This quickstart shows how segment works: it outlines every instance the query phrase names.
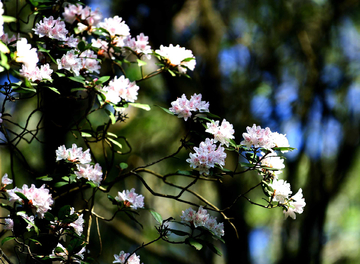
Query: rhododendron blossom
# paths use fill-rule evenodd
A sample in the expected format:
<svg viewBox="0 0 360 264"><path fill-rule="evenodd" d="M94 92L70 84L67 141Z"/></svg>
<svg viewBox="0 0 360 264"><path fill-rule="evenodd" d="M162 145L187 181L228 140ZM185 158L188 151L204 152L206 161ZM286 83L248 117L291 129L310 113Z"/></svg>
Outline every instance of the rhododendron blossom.
<svg viewBox="0 0 360 264"><path fill-rule="evenodd" d="M140 257L135 254L135 253L130 256L130 253L126 253L123 251L122 251L118 254L120 255L114 254L115 261L114 259L113 263L114 263L129 264L140 264ZM125 262L126 258L127 259L126 263Z"/></svg>
<svg viewBox="0 0 360 264"><path fill-rule="evenodd" d="M75 50L71 50L64 54L61 59L57 59L58 69L65 69L69 71L73 71L75 74L76 75L80 75L80 71L82 68L82 61L77 55Z"/></svg>
<svg viewBox="0 0 360 264"><path fill-rule="evenodd" d="M274 190L273 199L274 202L279 202L283 204L285 203L289 196L292 192L290 186L290 184L285 181L281 179L281 180L274 179L272 183L269 184L270 187Z"/></svg>
<svg viewBox="0 0 360 264"><path fill-rule="evenodd" d="M98 60L97 59L97 55L91 50L86 50L79 55L79 56L81 59L82 70L83 69L85 69L89 71L90 72L95 72L99 74L100 72L100 68L101 68Z"/></svg>
<svg viewBox="0 0 360 264"><path fill-rule="evenodd" d="M122 192L118 192L118 195L114 198L118 201L121 202L123 201L125 206L133 208L135 210L138 208L144 208L144 196L140 195L139 195L136 193L134 188L133 187L130 191L126 190L125 190Z"/></svg>
<svg viewBox="0 0 360 264"><path fill-rule="evenodd" d="M59 18L58 17L55 21L51 15L49 18L45 18L41 21L35 25L35 29L33 29L35 33L36 34L40 36L38 37L44 37L44 36L49 38L58 40L62 41L66 41L68 32L65 25L64 21L63 21Z"/></svg>
<svg viewBox="0 0 360 264"><path fill-rule="evenodd" d="M135 82L131 82L130 80L126 78L123 75L119 78L115 77L114 79L109 82L108 86L105 86L102 90L104 93L106 97L106 101L116 104L120 102L121 100L122 99L128 102L133 102L138 99L137 98L139 87L137 86Z"/></svg>
<svg viewBox="0 0 360 264"><path fill-rule="evenodd" d="M73 162L78 162L81 164L86 164L91 162L91 156L89 152L91 150L89 149L85 151L82 151L82 147L77 147L77 145L76 144L72 144L72 148L66 149L65 145L60 146L56 151L56 161L63 160L67 160Z"/></svg>
<svg viewBox="0 0 360 264"><path fill-rule="evenodd" d="M199 148L195 147L194 148L195 153L189 153L190 157L186 161L190 163L190 167L199 169L201 174L209 174L209 169L215 167L215 163L221 167L225 165L225 161L226 155L222 146L217 147L213 139L206 138L205 142L200 142Z"/></svg>
<svg viewBox="0 0 360 264"><path fill-rule="evenodd" d="M305 199L303 198L302 189L300 188L296 194L290 198L289 203L288 209L283 211L283 212L285 216L285 219L289 216L294 219L296 219L296 217L295 213L301 214L303 211L304 206L305 208L306 202L305 204Z"/></svg>
<svg viewBox="0 0 360 264"><path fill-rule="evenodd" d="M4 219L5 223L3 227L4 230L13 230L14 222L10 217L10 215L7 216L9 217Z"/></svg>
<svg viewBox="0 0 360 264"><path fill-rule="evenodd" d="M76 220L68 225L72 227L72 229L73 227L78 236L82 236L81 235L83 231L83 225L84 223L83 214L82 214L78 216L77 220ZM74 214L75 212L74 208L72 206L71 208L70 215Z"/></svg>
<svg viewBox="0 0 360 264"><path fill-rule="evenodd" d="M20 74L29 80L33 81L31 82L46 80L51 81L52 79L51 75L53 71L50 67L49 63L44 65L41 65L40 69L38 66L29 69L24 65L22 65L22 69L19 70Z"/></svg>
<svg viewBox="0 0 360 264"><path fill-rule="evenodd" d="M224 227L223 223L217 223L216 218L209 215L205 209L201 206L200 206L197 212L195 211L191 208L189 208L184 211L182 211L181 220L182 223L189 223L195 227L195 228L200 227L204 227L211 231L216 235L214 236L220 237L224 235Z"/></svg>
<svg viewBox="0 0 360 264"><path fill-rule="evenodd" d="M7 173L5 173L1 180L2 185L3 185L5 186L13 183L13 180L9 178Z"/></svg>
<svg viewBox="0 0 360 264"><path fill-rule="evenodd" d="M17 39L15 34L11 36L13 37L9 38L7 33L4 34L0 36L0 40L6 44L8 44L12 42L16 41L16 39ZM15 43L11 45L13 46L17 44L15 44Z"/></svg>
<svg viewBox="0 0 360 264"><path fill-rule="evenodd" d="M204 131L214 135L214 142L221 142L219 143L226 145L228 148L229 144L229 140L234 138L234 134L235 132L232 124L225 120L224 118L220 126L219 121L215 121L206 124L207 128L207 129Z"/></svg>
<svg viewBox="0 0 360 264"><path fill-rule="evenodd" d="M276 177L277 177L277 175L282 173L282 171L281 170L285 168L284 161L283 159L275 155L268 155L264 157L262 157L260 162L261 166L272 168L278 170L271 171L272 174Z"/></svg>
<svg viewBox="0 0 360 264"><path fill-rule="evenodd" d="M129 48L134 52L139 55L143 55L148 59L152 58L151 57L150 53L151 55L152 52L150 44L149 46L148 36L146 36L142 33L135 38L131 38L131 36L128 36L124 41L124 46ZM123 55L126 56L131 53L128 49L124 48L124 52Z"/></svg>
<svg viewBox="0 0 360 264"><path fill-rule="evenodd" d="M29 201L29 205L33 210L33 214L37 213L38 218L43 218L45 213L49 210L50 210L53 203L52 197L48 189L45 188L45 184L43 184L40 188L36 188L34 184L32 184L30 188L25 184L24 184L21 190L17 187L16 187L7 191L9 195L9 200L12 204L14 202L18 202L22 203L23 199L19 197L15 192L19 192L23 194Z"/></svg>
<svg viewBox="0 0 360 264"><path fill-rule="evenodd" d="M17 215L21 216L28 224L26 228L29 232L31 229L35 224L34 219L35 219L33 215L29 216L24 212L18 212Z"/></svg>
<svg viewBox="0 0 360 264"><path fill-rule="evenodd" d="M62 263L79 263L83 262L80 260L84 259L85 247L81 248L81 250L74 254L74 252L72 252L74 256L75 255L79 258L76 258L72 256L70 256L68 251L62 244L58 243L56 247L62 248L60 252L54 250L56 249L56 248L51 252L53 253L48 256L51 258L62 258L63 260L59 262Z"/></svg>
<svg viewBox="0 0 360 264"><path fill-rule="evenodd" d="M100 22L98 25L98 27L106 29L109 33L111 38L113 38L117 36L126 37L129 35L130 35L130 29L127 24L123 21L121 17L117 16L112 17L114 18L105 18L104 22Z"/></svg>
<svg viewBox="0 0 360 264"><path fill-rule="evenodd" d="M39 60L37 53L37 49L36 48L32 48L30 44L27 43L27 39L26 38L22 38L16 42L16 61L24 64L29 70L35 68L37 63Z"/></svg>
<svg viewBox="0 0 360 264"><path fill-rule="evenodd" d="M155 53L159 54L166 62L168 64L172 67L176 67L179 73L185 74L187 71L187 69L192 70L194 70L196 63L195 57L194 56L191 50L188 50L178 45L174 46L171 43L168 47L161 45L160 48L155 51Z"/></svg>
<svg viewBox="0 0 360 264"><path fill-rule="evenodd" d="M189 101L186 97L184 93L182 96L175 101L171 102L172 107L168 109L180 118L184 118L185 122L192 114L192 112L209 112L209 103L205 101L201 101L202 95L200 94L195 94L191 96L190 100Z"/></svg>
<svg viewBox="0 0 360 264"><path fill-rule="evenodd" d="M83 178L84 178L95 183L98 187L99 186L102 180L102 175L103 175L101 166L97 163L94 166L89 164L77 164L77 171L74 172L78 179Z"/></svg>

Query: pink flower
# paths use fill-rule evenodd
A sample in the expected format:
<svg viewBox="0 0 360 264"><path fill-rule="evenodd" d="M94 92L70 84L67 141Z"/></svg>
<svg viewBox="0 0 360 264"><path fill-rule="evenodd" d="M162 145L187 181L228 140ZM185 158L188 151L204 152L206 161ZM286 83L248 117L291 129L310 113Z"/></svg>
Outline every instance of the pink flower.
<svg viewBox="0 0 360 264"><path fill-rule="evenodd" d="M80 75L80 71L82 68L82 61L78 56L75 51L76 50L71 50L64 54L61 59L57 59L58 69L65 69L69 71L73 71L75 74L76 75Z"/></svg>
<svg viewBox="0 0 360 264"><path fill-rule="evenodd" d="M136 194L134 189L133 187L130 191L126 190L125 190L122 192L118 192L118 194L115 198L118 202L123 201L125 206L133 208L135 210L138 208L144 208L144 196Z"/></svg>
<svg viewBox="0 0 360 264"><path fill-rule="evenodd" d="M194 70L196 63L195 57L194 56L191 50L188 50L178 45L174 46L171 43L168 48L162 45L161 44L160 49L156 50L155 53L159 54L165 62L171 65L169 66L176 67L179 73L184 75L187 71L187 69L192 70Z"/></svg>
<svg viewBox="0 0 360 264"><path fill-rule="evenodd" d="M51 75L53 71L50 67L49 63L44 65L41 65L41 68L37 67L37 66L33 68L28 69L25 65L22 65L22 69L20 69L20 74L29 80L33 81L31 82L46 80L50 81L52 80Z"/></svg>
<svg viewBox="0 0 360 264"><path fill-rule="evenodd" d="M45 18L41 21L35 25L35 29L33 29L35 33L36 34L40 36L38 37L48 37L52 39L56 39L61 41L65 41L67 40L67 36L66 36L68 32L66 29L65 23L59 18L58 17L55 21L51 15L49 18Z"/></svg>
<svg viewBox="0 0 360 264"><path fill-rule="evenodd" d="M94 166L89 164L77 164L77 171L74 172L78 179L83 178L84 178L95 183L98 187L99 186L102 180L102 175L103 175L101 166L97 163Z"/></svg>
<svg viewBox="0 0 360 264"><path fill-rule="evenodd" d="M91 162L91 156L89 152L91 150L89 149L85 151L82 151L82 148L77 146L76 144L72 144L72 148L66 149L65 145L59 147L56 151L56 161L63 160L67 160L73 162L78 162L81 164L86 164Z"/></svg>
<svg viewBox="0 0 360 264"><path fill-rule="evenodd" d="M217 149L213 139L206 138L205 142L200 142L199 148L195 147L194 148L195 153L190 153L189 156L191 157L186 160L190 165L190 167L199 169L200 173L205 175L209 174L209 169L215 167L215 163L221 167L225 165L226 152L224 152L224 148L220 146Z"/></svg>
<svg viewBox="0 0 360 264"><path fill-rule="evenodd" d="M200 94L195 94L191 96L190 100L189 101L186 97L184 93L182 96L175 101L171 102L172 107L168 109L180 118L184 118L185 122L192 114L192 112L209 112L209 103L204 101L201 101L202 95Z"/></svg>
<svg viewBox="0 0 360 264"><path fill-rule="evenodd" d="M5 218L4 221L5 219L5 224L3 228L5 230L13 230L14 222L10 217L10 215L7 216L10 218Z"/></svg>
<svg viewBox="0 0 360 264"><path fill-rule="evenodd" d="M140 257L135 254L136 253L132 254L129 258L127 257L131 254L130 253L126 253L123 251L122 251L118 254L120 255L114 254L115 261L114 259L113 263L129 264L140 264ZM127 262L125 263L125 260L128 258Z"/></svg>
<svg viewBox="0 0 360 264"><path fill-rule="evenodd" d="M99 62L97 59L97 55L91 50L86 50L80 54L82 69L85 69L89 71L90 72L95 72L99 74L101 66L100 68Z"/></svg>
<svg viewBox="0 0 360 264"><path fill-rule="evenodd" d="M14 202L20 202L24 201L14 192L19 192L23 194L29 201L29 205L32 207L34 215L36 213L37 213L39 218L43 218L45 213L49 210L50 210L53 203L52 197L48 189L45 188L45 184L40 187L41 188L37 188L32 184L30 189L25 183L22 188L21 190L17 187L13 188L15 189L8 190L9 197L9 201L13 203Z"/></svg>
<svg viewBox="0 0 360 264"><path fill-rule="evenodd" d="M219 121L214 121L210 123L207 123L207 129L204 131L214 135L214 142L221 142L219 143L226 145L228 148L229 144L229 140L234 138L234 134L235 132L233 128L233 127L234 126L224 119L223 120L220 126L219 125Z"/></svg>
<svg viewBox="0 0 360 264"><path fill-rule="evenodd" d="M106 97L106 100L114 104L118 103L123 99L128 102L133 102L138 99L137 98L139 88L136 84L135 82L132 82L128 79L123 76L119 78L116 76L114 79L109 82L109 85L104 87L103 91Z"/></svg>
<svg viewBox="0 0 360 264"><path fill-rule="evenodd" d="M209 215L205 209L201 206L200 206L197 212L195 211L191 208L189 208L184 211L182 211L181 220L182 223L188 223L194 226L195 228L200 227L204 227L215 234L215 236L220 237L224 235L224 227L223 223L217 223L216 218Z"/></svg>
<svg viewBox="0 0 360 264"><path fill-rule="evenodd" d="M12 184L13 180L11 178L10 180L7 173L5 173L1 180L2 185L6 186L7 185Z"/></svg>
<svg viewBox="0 0 360 264"><path fill-rule="evenodd" d="M148 41L148 37L146 36L142 33L135 38L131 38L130 34L124 41L124 46L129 48L134 52L139 55L141 54L145 55L148 60L149 58L150 60L152 51ZM128 49L124 48L123 51L124 49L123 55L126 56L130 54L131 53Z"/></svg>
<svg viewBox="0 0 360 264"><path fill-rule="evenodd" d="M83 214L82 214L78 216L77 220L69 224L69 226L73 227L78 236L82 236L81 235L83 231L83 225L84 223ZM75 213L75 211L73 207L72 206L70 213L71 215Z"/></svg>

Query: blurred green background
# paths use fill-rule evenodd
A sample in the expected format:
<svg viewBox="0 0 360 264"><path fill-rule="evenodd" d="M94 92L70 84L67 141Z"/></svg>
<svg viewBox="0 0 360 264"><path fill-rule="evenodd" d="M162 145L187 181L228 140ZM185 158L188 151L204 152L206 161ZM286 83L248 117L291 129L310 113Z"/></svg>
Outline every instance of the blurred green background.
<svg viewBox="0 0 360 264"><path fill-rule="evenodd" d="M303 213L295 219L284 220L281 210L269 210L251 205L244 200L239 201L227 215L233 217L239 234L239 239L230 225L225 224L225 245L217 244L225 254L221 257L205 250L198 252L188 246L169 245L159 242L137 252L144 263L196 263L203 264L242 263L263 264L302 263L347 264L360 262L360 148L360 81L358 74L360 67L360 1L354 0L253 0L249 1L229 0L220 1L202 0L168 1L126 0L116 1L105 0L88 2L93 8L100 7L104 17L119 15L125 20L133 37L142 32L148 36L153 50L162 45L179 44L193 51L197 64L191 80L163 75L141 83L138 102L151 104L153 111L129 110L129 120L114 127L112 132L127 137L133 148L132 154L117 158L117 162L123 161L135 166L150 162L175 151L186 128L186 122L166 114L153 104L169 107L171 102L184 93L189 97L194 93L203 93L203 100L210 101L210 111L225 118L234 125L236 142L240 142L246 127L256 124L287 135L291 146L298 149L287 154L286 169L280 177L291 183L293 194L301 187L307 204ZM147 242L156 237L153 227L155 223L148 212L143 211L138 219L144 223L144 229L140 229L121 215L111 222L100 222L103 247L99 263L111 263L120 250L130 252L143 242ZM258 175L249 173L224 180L223 185L199 184L196 190L221 208L227 207L239 193L244 192L258 182ZM189 206L153 196L134 178L128 178L116 186L113 193L134 187L138 193L144 194L146 206L154 208L164 217L178 217ZM41 150L42 144L30 147L21 145L29 163L40 170L55 158L55 151ZM186 159L188 152L179 154L179 159L152 168L162 173L176 169L187 169ZM94 210L108 217L114 209L100 195ZM10 153L1 147L1 175L7 172ZM161 192L168 193L174 192L150 176L146 179ZM99 240L94 227L91 248L99 251ZM231 170L237 161L229 154L226 166ZM260 190L249 195L252 200L261 201L262 194ZM24 168L17 167L18 184L29 180L20 177ZM19 104L14 111L27 111L28 104ZM80 142L69 134L66 145ZM32 154L35 150L48 156L40 158ZM62 138L53 145L66 144ZM100 115L94 122L102 123Z"/></svg>

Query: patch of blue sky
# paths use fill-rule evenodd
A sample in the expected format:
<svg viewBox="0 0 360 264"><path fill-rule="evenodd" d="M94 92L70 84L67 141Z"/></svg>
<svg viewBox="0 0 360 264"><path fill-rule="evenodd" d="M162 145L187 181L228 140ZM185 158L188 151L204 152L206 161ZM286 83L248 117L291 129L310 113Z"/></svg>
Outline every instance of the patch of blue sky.
<svg viewBox="0 0 360 264"><path fill-rule="evenodd" d="M342 82L343 76L343 71L337 65L331 64L327 64L323 69L320 77L322 82L326 84L328 88L333 89L333 88L337 88Z"/></svg>
<svg viewBox="0 0 360 264"><path fill-rule="evenodd" d="M283 75L283 79L281 84L277 87L276 86L275 95L275 109L278 117L282 120L287 120L291 118L293 114L292 112L292 108L291 104L298 99L298 93L299 85L297 79L291 76L285 71Z"/></svg>
<svg viewBox="0 0 360 264"><path fill-rule="evenodd" d="M99 9L102 15L103 19L111 16L110 8L111 4L111 0L103 0L99 1L95 0L88 0L88 4L91 8L91 10L95 10L97 8Z"/></svg>
<svg viewBox="0 0 360 264"><path fill-rule="evenodd" d="M250 52L247 47L241 44L237 44L237 45L222 50L219 54L220 69L223 75L228 76L235 72L240 73L244 71L249 63L251 57Z"/></svg>
<svg viewBox="0 0 360 264"><path fill-rule="evenodd" d="M298 150L303 146L304 142L303 134L300 122L301 121L294 117L292 119L285 122L284 123L282 127L283 129L279 130L278 132L286 135L287 138L290 146L297 149L297 150L291 151L290 151L286 153L286 157L290 160L295 159L299 153Z"/></svg>
<svg viewBox="0 0 360 264"><path fill-rule="evenodd" d="M248 238L249 242L249 249L250 253L251 263L256 264L266 264L270 263L269 252L268 253L269 246L269 242L271 234L269 230L267 228L261 227L257 227L251 231Z"/></svg>
<svg viewBox="0 0 360 264"><path fill-rule="evenodd" d="M339 30L340 32L340 42L345 56L350 60L359 64L360 60L360 35L356 27L353 22L349 17L346 17L342 20L341 25Z"/></svg>
<svg viewBox="0 0 360 264"><path fill-rule="evenodd" d="M346 98L346 102L349 110L353 117L354 118L358 118L360 115L360 84L356 82L353 82L349 87L349 89Z"/></svg>
<svg viewBox="0 0 360 264"><path fill-rule="evenodd" d="M316 159L320 157L321 156L322 134L323 129L322 120L322 111L323 107L321 102L319 98L315 98L314 103L311 108L309 114L307 128L304 135L306 138L306 147L305 149L307 154L312 158Z"/></svg>
<svg viewBox="0 0 360 264"><path fill-rule="evenodd" d="M343 136L343 132L341 123L337 120L331 117L326 120L326 121L324 125L323 125L321 146L322 154L325 157L331 157L336 156L339 148L339 144L342 140Z"/></svg>
<svg viewBox="0 0 360 264"><path fill-rule="evenodd" d="M262 122L263 123L270 119L271 111L271 103L270 99L266 96L262 95L256 95L252 98L251 105L251 111L255 118L261 120Z"/></svg>

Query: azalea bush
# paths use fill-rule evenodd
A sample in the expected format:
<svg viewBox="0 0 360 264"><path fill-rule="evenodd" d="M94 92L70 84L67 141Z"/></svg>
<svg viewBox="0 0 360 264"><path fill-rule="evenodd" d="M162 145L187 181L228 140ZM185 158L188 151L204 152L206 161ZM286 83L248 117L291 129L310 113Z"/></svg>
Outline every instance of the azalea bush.
<svg viewBox="0 0 360 264"><path fill-rule="evenodd" d="M179 142L176 150L168 149L166 156L141 166L131 166L127 163L113 164L115 155L127 156L132 150L131 140L143 140L146 145L146 138L134 138L130 135L111 133L112 126L126 121L129 115L124 112L130 108L138 108L144 111L152 111L153 106L138 101L142 82L161 74L169 74L175 78L191 78L188 74L196 68L196 59L191 50L173 44L152 48L150 38L143 33L133 37L128 25L118 16L103 18L99 10L95 10L77 1L53 1L27 0L25 6L33 10L24 21L21 13L24 7L14 16L7 16L6 2L1 4L1 72L8 78L1 86L2 101L1 118L1 144L21 157L20 142L30 144L36 141L41 144L48 144L41 137L41 131L48 129L41 119L34 130L28 128L35 112L51 111L51 106L45 106L48 94L60 101L72 116L61 121L54 119L54 123L74 136L78 143L70 146L65 142L53 149L54 171L48 171L45 176L28 164L28 170L41 185L30 183L14 187L15 176L10 171L1 177L1 207L9 213L1 221L3 230L1 244L15 240L17 253L25 254L27 262L94 263L99 252L93 252L88 249L91 227L101 221L113 221L119 212L126 214L131 221L141 224L136 218L140 210L146 211L156 222L157 237L140 245L132 252L120 248L114 255L113 263L140 263L141 249L159 240L174 244L187 244L198 250L208 248L218 255L223 254L213 243L217 240L224 243L224 223L232 223L227 214L240 199L268 209L280 208L285 217L296 218L296 214L302 214L305 203L301 189L293 196L290 184L279 178L284 166L284 153L292 150L285 135L254 125L237 129L244 130L242 139L235 139L235 129L231 123L211 112L210 102L204 101L202 94L180 95L170 105L156 106L163 110L162 114L182 119L189 124L188 129ZM251 171L257 172L259 182L244 193L239 193L234 201L226 209L219 208L191 188L208 180L220 184L224 177L234 178ZM116 191L116 197L109 194L118 184L130 176L135 177L152 195L186 204L188 208L165 220L155 209L147 207L146 198L134 188ZM37 108L28 115L24 124L16 122L15 115L27 115L12 110L13 105L37 97ZM178 156L180 152L187 152L188 159L178 160L179 167L187 166L187 170L179 169L164 174L153 170L154 165L165 163ZM94 200L100 196L105 197L114 209L114 214L110 219L100 215L94 209ZM143 175L152 175L179 192L175 195L170 195L150 186ZM81 195L84 206L78 207L74 204L62 204L66 197L75 193ZM250 200L246 195L255 188L261 188L264 195L257 201ZM239 157L237 165L232 168L226 167L226 158L230 152ZM94 121L93 116L100 112L107 117L100 126ZM190 183L183 185L168 180L175 177L191 179ZM25 32L18 27L19 23L29 24L28 20L34 22L32 29ZM131 79L129 72L135 67L140 71L140 78ZM197 204L186 198L189 193L197 199ZM103 65L111 68L111 74L104 74ZM109 178L110 170L117 170L115 178ZM153 71L146 72L148 64L152 64ZM233 226L228 232L235 232L237 227ZM4 258L11 264L10 259L3 253ZM106 166L97 161L105 160Z"/></svg>

